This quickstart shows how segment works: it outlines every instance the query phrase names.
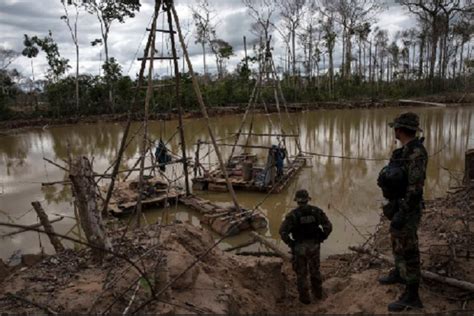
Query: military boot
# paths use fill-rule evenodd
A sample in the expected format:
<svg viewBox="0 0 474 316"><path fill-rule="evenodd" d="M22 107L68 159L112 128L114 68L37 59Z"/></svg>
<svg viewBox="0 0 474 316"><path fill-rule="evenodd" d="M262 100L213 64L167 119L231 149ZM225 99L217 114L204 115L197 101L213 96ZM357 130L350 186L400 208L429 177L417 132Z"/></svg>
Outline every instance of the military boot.
<svg viewBox="0 0 474 316"><path fill-rule="evenodd" d="M299 293L299 298L300 302L307 305L311 303L311 301L310 296L308 292L304 292L306 293Z"/></svg>
<svg viewBox="0 0 474 316"><path fill-rule="evenodd" d="M407 284L405 291L402 295L397 301L393 302L388 305L388 312L399 312L407 310L416 309L420 309L424 307L420 299L418 290L419 288L419 282L414 284Z"/></svg>
<svg viewBox="0 0 474 316"><path fill-rule="evenodd" d="M398 269L392 269L387 276L380 277L378 280L380 284L384 285L388 285L400 283L401 284L405 284L405 282L403 278L401 276Z"/></svg>

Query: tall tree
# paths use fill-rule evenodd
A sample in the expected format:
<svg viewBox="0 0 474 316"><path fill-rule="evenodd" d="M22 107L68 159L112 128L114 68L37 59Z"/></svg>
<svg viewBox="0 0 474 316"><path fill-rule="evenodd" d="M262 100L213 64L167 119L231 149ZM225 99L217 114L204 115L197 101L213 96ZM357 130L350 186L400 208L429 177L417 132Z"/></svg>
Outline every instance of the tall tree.
<svg viewBox="0 0 474 316"><path fill-rule="evenodd" d="M102 44L104 45L105 57L105 64L109 64L109 53L108 40L111 27L114 22L123 23L125 22L126 18L132 18L136 15L134 13L140 9L140 4L139 0L122 0L118 1L104 0L88 0L84 2L84 6L89 13L95 15L100 23L101 37ZM114 108L114 103L111 84L108 82L109 94L109 102L112 108Z"/></svg>
<svg viewBox="0 0 474 316"><path fill-rule="evenodd" d="M211 49L215 55L217 68L218 78L221 79L224 77L225 73L225 62L234 54L233 51L233 47L227 42L221 39L215 39L211 40L210 45Z"/></svg>
<svg viewBox="0 0 474 316"><path fill-rule="evenodd" d="M430 56L429 79L432 84L435 71L436 60L438 55L438 44L442 31L446 35L449 30L449 22L454 14L454 13L462 10L460 6L460 0L438 0L434 1L414 0L400 0L400 3L409 10L412 14L416 15L421 22L429 25L431 43ZM442 53L439 61L440 69L442 70L444 62ZM444 45L445 36L442 40Z"/></svg>
<svg viewBox="0 0 474 316"><path fill-rule="evenodd" d="M78 27L78 23L80 11L79 9L83 1L79 0L61 0L65 14L61 18L65 23L67 27L70 32L71 38L75 46L76 60L75 86L76 111L78 111L80 106L79 83L79 50ZM72 19L69 13L68 6L72 6L74 9L74 13Z"/></svg>
<svg viewBox="0 0 474 316"><path fill-rule="evenodd" d="M345 79L349 79L351 75L351 66L353 58L352 53L352 37L354 36L356 27L367 22L371 22L375 16L377 12L379 12L381 8L379 1L373 0L320 0L324 8L320 11L324 14L334 14L336 22L342 26L343 32L343 48L344 52L343 56L345 61L342 69L343 76Z"/></svg>
<svg viewBox="0 0 474 316"><path fill-rule="evenodd" d="M304 11L306 0L279 0L278 3L280 10L280 16L282 17L282 21L284 25L291 37L291 53L292 75L295 76L296 74L296 37L297 31L301 24L305 11Z"/></svg>
<svg viewBox="0 0 474 316"><path fill-rule="evenodd" d="M329 91L331 95L334 90L334 60L333 55L336 42L337 34L335 28L335 26L333 14L328 14L322 18L320 23L322 28L324 44L327 50L329 62L328 70L329 80Z"/></svg>
<svg viewBox="0 0 474 316"><path fill-rule="evenodd" d="M216 29L213 21L215 17L211 16L212 11L207 0L199 0L195 7L191 7L192 15L194 22L196 31L195 36L195 43L201 45L203 61L204 71L204 75L208 74L206 59L206 45L210 44L212 38L216 37L215 36Z"/></svg>

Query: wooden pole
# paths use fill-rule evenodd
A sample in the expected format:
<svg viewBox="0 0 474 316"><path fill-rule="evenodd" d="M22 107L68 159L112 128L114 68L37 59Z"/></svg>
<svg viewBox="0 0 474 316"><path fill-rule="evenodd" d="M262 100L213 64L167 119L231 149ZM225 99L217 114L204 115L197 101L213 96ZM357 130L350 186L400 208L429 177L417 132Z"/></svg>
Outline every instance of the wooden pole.
<svg viewBox="0 0 474 316"><path fill-rule="evenodd" d="M432 272L425 270L421 270L422 277L428 279L436 281L442 283L446 284L472 292L474 292L474 284L469 282L455 279L454 278L444 277ZM388 256L378 253L373 250L365 248L359 247L349 247L350 250L358 253L367 254L373 257L378 258L392 265L394 264L394 260Z"/></svg>
<svg viewBox="0 0 474 316"><path fill-rule="evenodd" d="M132 119L132 114L137 104L140 91L143 84L144 78L144 74L146 63L146 59L142 60L135 91L131 104L131 107L128 112L127 117L127 121L123 136L120 145L117 156L112 173L111 179L102 211L105 215L107 212L107 210L114 187L116 178L117 177L121 161L127 144L127 140L131 125ZM147 56L151 45L151 35L150 35L144 50L144 55ZM157 1L156 7L157 6L161 5L161 1Z"/></svg>
<svg viewBox="0 0 474 316"><path fill-rule="evenodd" d="M106 253L98 249L112 250L111 243L107 236L103 225L101 212L97 206L97 194L92 167L87 157L77 157L72 163L70 170L70 177L81 226L89 243L98 247L93 250L93 255L100 261Z"/></svg>
<svg viewBox="0 0 474 316"><path fill-rule="evenodd" d="M46 213L42 207L40 202L36 201L35 201L31 203L31 204L36 212L40 221L40 222L47 234L49 239L55 250L57 254L61 252L65 249L61 242L57 237Z"/></svg>
<svg viewBox="0 0 474 316"><path fill-rule="evenodd" d="M142 213L142 204L144 184L144 178L145 158L148 146L148 140L147 136L148 130L148 126L149 106L151 98L153 94L153 69L155 49L156 31L156 26L158 14L161 3L161 1L157 0L155 2L155 8L150 37L151 44L150 45L150 59L148 71L148 85L145 98L144 119L144 125L143 138L141 146L141 155L139 176L138 195L136 207L136 221L138 227L140 226Z"/></svg>
<svg viewBox="0 0 474 316"><path fill-rule="evenodd" d="M235 192L231 183L221 154L217 144L216 139L212 130L209 116L207 112L206 106L204 102L200 88L192 66L185 41L180 27L179 18L177 14L173 3L171 6L171 10L175 21L178 34L179 38L188 67L190 73L192 78L192 81L196 96L202 113L206 121L209 134L213 144L219 163L220 167L225 178L227 184L228 190L231 196L235 207L238 212L242 211L241 210Z"/></svg>
<svg viewBox="0 0 474 316"><path fill-rule="evenodd" d="M183 109L181 101L180 83L180 75L178 62L177 57L176 47L174 35L176 33L173 29L172 16L169 8L167 6L167 12L168 22L170 33L171 44L172 54L174 58L173 60L175 75L176 87L176 103L178 110L178 114L179 130L181 146L182 153L184 174L185 180L185 191L187 196L190 195L190 191L188 175L188 163L186 153L185 137L184 133L183 122Z"/></svg>

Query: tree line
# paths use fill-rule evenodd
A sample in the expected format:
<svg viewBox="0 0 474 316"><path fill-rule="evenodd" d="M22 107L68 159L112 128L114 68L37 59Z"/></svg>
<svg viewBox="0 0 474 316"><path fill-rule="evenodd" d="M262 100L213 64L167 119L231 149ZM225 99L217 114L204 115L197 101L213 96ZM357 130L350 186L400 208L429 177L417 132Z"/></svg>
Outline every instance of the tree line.
<svg viewBox="0 0 474 316"><path fill-rule="evenodd" d="M208 103L215 106L245 103L260 71L265 54L272 53L284 94L289 102L310 102L358 97L376 99L418 95L451 90L468 90L472 85L474 62L472 55L473 16L474 10L471 0L399 0L397 4L387 6L373 0L240 0L253 21L250 31L252 40L243 37L245 56L234 69L228 69L228 60L235 55L234 47L225 39L226 35L217 32L220 21L216 11L208 0L199 0L190 6L191 18L186 26L186 40L200 46L204 71L199 74ZM136 80L123 74L122 67L109 52L109 37L113 25L134 18L141 6L138 0L109 1L105 0L59 0L65 14L60 16L75 48L75 73L69 75L70 61L62 57L51 30L46 36L24 34L22 52L0 48L0 118L11 117L11 108L25 103L33 108L33 113L56 116L78 114L120 113L127 110ZM102 45L105 56L101 75L80 74L80 35L77 26L82 14L92 14L98 21L100 37L91 42L91 46ZM396 6L400 6L417 24L392 34L376 25L382 13L389 14ZM154 93L154 111L167 111L173 108L174 96L169 89L164 88ZM29 58L32 72L28 75L29 88L19 88L18 83L23 75L9 66L17 58ZM194 108L195 103L187 71L183 66L182 73L184 106L189 109ZM49 68L45 80L35 80L34 61L40 52L45 53ZM155 81L162 86L173 83L171 76L156 76ZM214 56L215 72L209 71L209 56ZM273 91L267 91L261 96L271 102Z"/></svg>

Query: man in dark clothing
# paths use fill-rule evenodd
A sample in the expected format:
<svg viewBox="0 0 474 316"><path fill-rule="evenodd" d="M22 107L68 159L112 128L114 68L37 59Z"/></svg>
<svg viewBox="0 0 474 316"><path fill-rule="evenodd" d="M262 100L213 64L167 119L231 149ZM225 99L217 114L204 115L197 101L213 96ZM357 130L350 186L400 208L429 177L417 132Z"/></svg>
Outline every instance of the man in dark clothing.
<svg viewBox="0 0 474 316"><path fill-rule="evenodd" d="M419 126L419 118L417 114L409 112L401 115L388 125L394 128L396 138L403 146L393 152L389 165L383 168L378 179L378 183L389 202L383 208L385 216L391 221L390 226L392 249L395 261L395 268L388 275L379 279L380 284L394 284L399 283L406 284L406 289L398 300L388 305L388 310L394 312L423 307L418 292L421 274L420 259L417 231L421 219L423 204L423 193L428 157L426 150L423 144L424 138L416 138L416 132L421 130Z"/></svg>
<svg viewBox="0 0 474 316"><path fill-rule="evenodd" d="M299 206L287 214L280 228L279 232L282 240L292 249L293 257L293 268L297 277L297 285L300 301L305 304L311 304L308 282L308 270L310 277L312 292L315 299L322 299L322 280L320 270L320 243L327 239L332 230L332 225L323 211L319 208L308 204L310 198L306 190L300 190L296 192L295 199Z"/></svg>

